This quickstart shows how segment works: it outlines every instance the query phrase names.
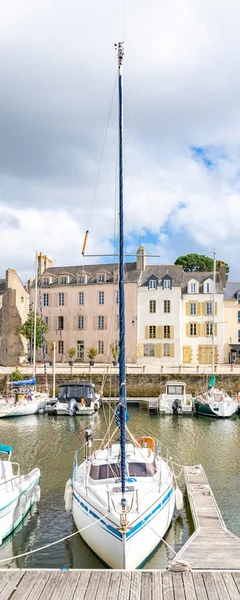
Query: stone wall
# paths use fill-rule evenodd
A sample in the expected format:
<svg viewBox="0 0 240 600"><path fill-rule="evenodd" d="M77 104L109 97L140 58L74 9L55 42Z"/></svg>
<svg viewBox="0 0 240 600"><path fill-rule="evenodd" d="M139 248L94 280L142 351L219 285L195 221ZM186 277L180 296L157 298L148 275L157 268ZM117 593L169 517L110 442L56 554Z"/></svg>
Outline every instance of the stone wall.
<svg viewBox="0 0 240 600"><path fill-rule="evenodd" d="M6 273L6 291L1 295L0 320L0 364L4 366L16 366L21 358L22 358L26 355L27 347L27 341L18 332L19 326L27 319L29 308L29 295L22 284L16 272L9 268Z"/></svg>

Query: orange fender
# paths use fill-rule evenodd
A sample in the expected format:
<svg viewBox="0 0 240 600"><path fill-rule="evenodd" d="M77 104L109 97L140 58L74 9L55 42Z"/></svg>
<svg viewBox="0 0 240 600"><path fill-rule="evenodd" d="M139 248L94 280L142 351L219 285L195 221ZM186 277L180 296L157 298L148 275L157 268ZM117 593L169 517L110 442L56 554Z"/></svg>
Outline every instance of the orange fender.
<svg viewBox="0 0 240 600"><path fill-rule="evenodd" d="M138 438L137 442L140 447L146 446L145 445L145 444L149 447L150 447L153 452L155 451L155 443L152 437L143 437L139 439Z"/></svg>

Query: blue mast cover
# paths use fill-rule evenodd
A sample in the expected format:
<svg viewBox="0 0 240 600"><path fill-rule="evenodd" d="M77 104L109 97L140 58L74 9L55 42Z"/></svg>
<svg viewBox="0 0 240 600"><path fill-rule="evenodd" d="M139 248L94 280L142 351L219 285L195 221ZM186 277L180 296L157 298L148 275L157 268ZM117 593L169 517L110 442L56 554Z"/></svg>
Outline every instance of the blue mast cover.
<svg viewBox="0 0 240 600"><path fill-rule="evenodd" d="M29 385L36 385L36 381L35 378L30 378L29 380L15 381L9 382L12 383L10 384L14 386Z"/></svg>

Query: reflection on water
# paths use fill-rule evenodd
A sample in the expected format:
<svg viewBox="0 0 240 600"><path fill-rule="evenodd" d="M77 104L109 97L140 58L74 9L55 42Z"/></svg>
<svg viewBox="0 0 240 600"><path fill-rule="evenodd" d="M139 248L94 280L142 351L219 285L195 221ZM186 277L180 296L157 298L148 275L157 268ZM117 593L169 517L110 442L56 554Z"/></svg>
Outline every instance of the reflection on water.
<svg viewBox="0 0 240 600"><path fill-rule="evenodd" d="M71 475L74 452L84 445L84 431L86 426L91 426L95 438L101 438L105 435L106 427L105 416L102 410L91 417L58 417L39 415L6 420L1 420L1 443L13 445L13 460L20 463L21 471L26 473L38 465L41 471L41 501L19 528L4 544L0 549L0 560L12 556L34 549L76 532L71 515L65 514L63 497L66 482ZM149 417L143 409L130 407L130 429L137 438L141 435L152 435L168 446L172 457L180 464L202 464L206 472L227 527L236 534L240 535L239 507L240 503L240 458L239 453L240 419L226 420L217 420L176 416ZM41 552L0 565L0 567L53 568L102 568L103 564L82 541L77 533L75 536ZM168 560L173 558L172 547L177 552L193 530L193 526L186 491L184 497L184 509L179 513L175 513L172 523L166 536L167 545L161 544L144 567L151 569L164 568ZM184 492L184 483L181 478L180 483Z"/></svg>

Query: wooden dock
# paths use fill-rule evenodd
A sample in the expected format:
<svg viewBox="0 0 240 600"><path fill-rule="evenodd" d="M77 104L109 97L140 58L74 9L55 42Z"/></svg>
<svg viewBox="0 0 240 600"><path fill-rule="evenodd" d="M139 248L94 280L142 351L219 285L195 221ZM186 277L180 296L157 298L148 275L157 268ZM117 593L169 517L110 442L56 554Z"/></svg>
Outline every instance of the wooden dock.
<svg viewBox="0 0 240 600"><path fill-rule="evenodd" d="M195 531L174 559L173 563L176 561L186 561L190 566L192 570L240 570L240 539L236 536L227 530L219 509L203 468L200 464L199 466L190 466L184 467L184 472L188 495L190 505L195 527Z"/></svg>
<svg viewBox="0 0 240 600"><path fill-rule="evenodd" d="M128 572L105 570L75 570L71 571L47 570L9 570L0 572L0 600L231 600L240 600L240 572L186 572L182 573L154 571L138 571Z"/></svg>

